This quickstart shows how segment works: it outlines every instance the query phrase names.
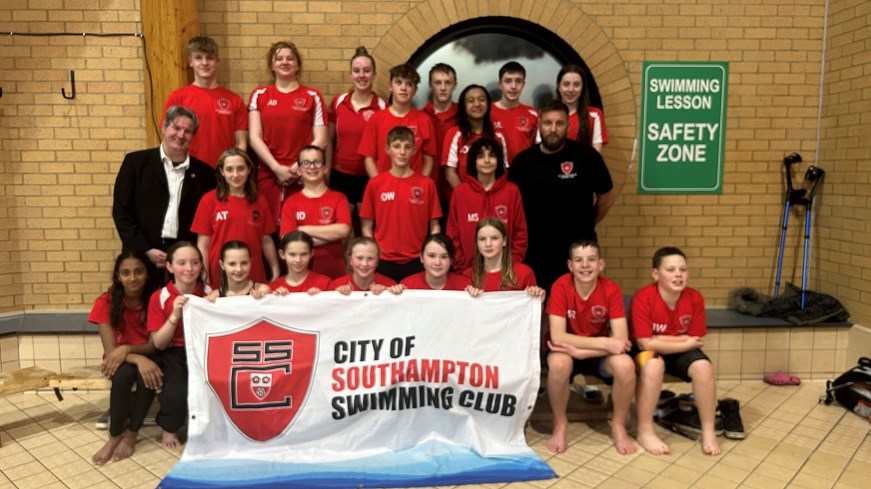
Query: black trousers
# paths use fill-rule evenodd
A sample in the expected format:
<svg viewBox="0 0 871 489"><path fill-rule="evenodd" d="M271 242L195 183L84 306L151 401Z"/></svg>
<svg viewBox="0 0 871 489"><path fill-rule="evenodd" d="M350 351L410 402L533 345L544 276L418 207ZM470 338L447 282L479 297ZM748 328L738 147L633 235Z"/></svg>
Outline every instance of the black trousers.
<svg viewBox="0 0 871 489"><path fill-rule="evenodd" d="M142 427L143 421L154 398L155 391L146 387L143 378L139 374L137 366L131 363L123 362L112 377L110 393L110 403L109 416L110 420L109 435L118 436L124 432L125 426L135 433ZM131 392L132 385L136 385L136 392Z"/></svg>
<svg viewBox="0 0 871 489"><path fill-rule="evenodd" d="M188 370L186 360L185 347L170 347L158 355L155 360L160 367L164 374L162 391L157 394L160 405L156 423L166 432L175 433L184 425L187 416Z"/></svg>

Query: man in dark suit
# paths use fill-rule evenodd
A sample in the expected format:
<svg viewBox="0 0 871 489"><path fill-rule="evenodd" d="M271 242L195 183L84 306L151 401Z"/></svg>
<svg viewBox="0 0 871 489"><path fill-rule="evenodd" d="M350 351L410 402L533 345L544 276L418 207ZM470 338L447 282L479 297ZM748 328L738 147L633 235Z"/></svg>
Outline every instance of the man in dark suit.
<svg viewBox="0 0 871 489"><path fill-rule="evenodd" d="M144 252L157 268L165 268L166 250L177 241L184 240L196 243L196 235L189 230L202 195L216 187L215 171L207 164L189 155L188 150L198 126L198 119L192 111L182 106L173 106L166 110L162 131L164 137L159 147L133 152L126 155L117 175L114 189L113 218L124 248Z"/></svg>

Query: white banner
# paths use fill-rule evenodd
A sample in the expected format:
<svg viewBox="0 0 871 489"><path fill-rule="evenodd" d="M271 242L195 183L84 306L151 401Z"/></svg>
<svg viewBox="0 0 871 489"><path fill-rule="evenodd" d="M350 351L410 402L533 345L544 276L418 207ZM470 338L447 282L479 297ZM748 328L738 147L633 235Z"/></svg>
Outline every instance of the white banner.
<svg viewBox="0 0 871 489"><path fill-rule="evenodd" d="M539 344L540 301L520 292L489 293L474 299L464 292L406 291L400 295L360 293L345 296L332 292L263 298L239 297L220 299L214 304L193 296L183 309L189 372L189 438L181 460L160 487L378 487L425 486L554 478L552 470L525 444L524 425L535 404L540 375Z"/></svg>

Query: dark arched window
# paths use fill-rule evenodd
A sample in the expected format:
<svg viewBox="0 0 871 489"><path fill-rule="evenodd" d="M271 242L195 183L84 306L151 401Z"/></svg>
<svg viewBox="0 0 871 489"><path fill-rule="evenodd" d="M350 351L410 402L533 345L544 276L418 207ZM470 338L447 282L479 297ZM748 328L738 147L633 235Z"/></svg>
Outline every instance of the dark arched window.
<svg viewBox="0 0 871 489"><path fill-rule="evenodd" d="M454 95L456 99L463 87L475 83L486 87L496 101L501 97L498 87L498 69L509 61L516 61L522 64L527 71L526 82L521 102L538 108L555 96L556 75L561 67L570 63L580 65L590 74L589 88L591 105L602 107L601 100L594 76L578 53L564 40L542 26L525 20L508 17L491 16L471 19L453 25L439 32L420 47L411 57L409 62L416 67L422 78L421 85L414 100L416 106L422 107L429 98L428 73L432 66L441 61L454 67L458 74L458 88Z"/></svg>

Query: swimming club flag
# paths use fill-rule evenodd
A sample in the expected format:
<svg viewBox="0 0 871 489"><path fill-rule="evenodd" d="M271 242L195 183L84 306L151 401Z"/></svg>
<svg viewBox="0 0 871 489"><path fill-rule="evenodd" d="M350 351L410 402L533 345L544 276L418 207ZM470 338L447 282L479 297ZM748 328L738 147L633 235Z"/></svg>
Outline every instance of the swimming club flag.
<svg viewBox="0 0 871 489"><path fill-rule="evenodd" d="M489 293L474 299L464 292L406 291L399 295L356 292L347 297L334 292L270 296L256 301L249 296L220 299L214 304L192 296L183 310L189 372L189 438L181 459L159 486L163 488L241 487L320 488L429 486L548 479L556 474L526 443L523 428L536 400L539 383L539 327L541 302L521 292Z"/></svg>

